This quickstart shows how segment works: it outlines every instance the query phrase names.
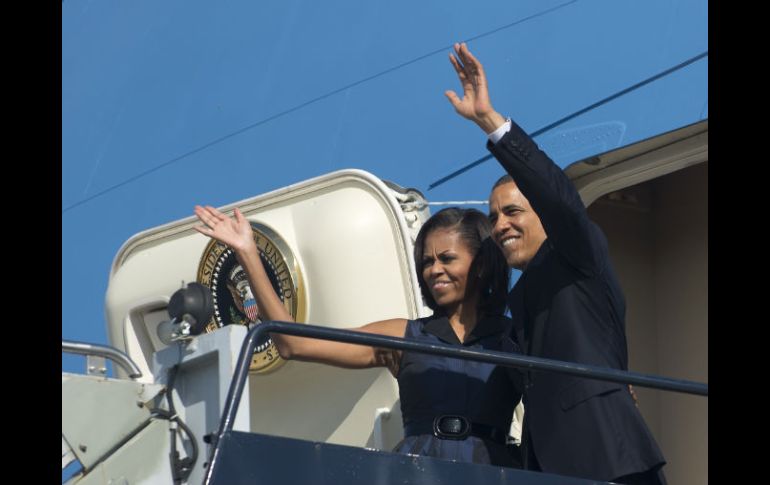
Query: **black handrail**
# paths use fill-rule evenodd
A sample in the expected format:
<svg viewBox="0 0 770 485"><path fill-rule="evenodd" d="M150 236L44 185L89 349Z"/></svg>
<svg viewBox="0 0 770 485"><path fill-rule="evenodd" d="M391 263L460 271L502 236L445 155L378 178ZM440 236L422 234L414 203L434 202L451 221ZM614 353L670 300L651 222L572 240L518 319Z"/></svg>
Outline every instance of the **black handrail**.
<svg viewBox="0 0 770 485"><path fill-rule="evenodd" d="M485 350L475 350L469 348L420 342L400 338L320 326L277 321L270 321L259 324L250 330L242 346L231 384L228 391L222 416L203 485L208 485L218 461L222 436L231 431L248 375L250 362L258 341L268 332L299 336L386 348L412 351L521 368L549 371L608 381L633 384L640 386L693 394L708 396L708 384L655 376L585 364L572 363L505 352Z"/></svg>

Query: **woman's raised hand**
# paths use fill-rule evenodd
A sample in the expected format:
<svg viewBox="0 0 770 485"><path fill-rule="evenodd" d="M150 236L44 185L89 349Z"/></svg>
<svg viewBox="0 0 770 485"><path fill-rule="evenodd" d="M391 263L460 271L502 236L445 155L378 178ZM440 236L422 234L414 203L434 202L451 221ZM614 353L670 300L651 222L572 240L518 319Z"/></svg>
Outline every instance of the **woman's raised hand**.
<svg viewBox="0 0 770 485"><path fill-rule="evenodd" d="M201 221L202 225L193 227L200 233L213 238L228 245L236 252L243 252L256 249L253 234L250 224L237 207L234 211L235 218L230 217L213 207L196 205L194 210L197 217Z"/></svg>

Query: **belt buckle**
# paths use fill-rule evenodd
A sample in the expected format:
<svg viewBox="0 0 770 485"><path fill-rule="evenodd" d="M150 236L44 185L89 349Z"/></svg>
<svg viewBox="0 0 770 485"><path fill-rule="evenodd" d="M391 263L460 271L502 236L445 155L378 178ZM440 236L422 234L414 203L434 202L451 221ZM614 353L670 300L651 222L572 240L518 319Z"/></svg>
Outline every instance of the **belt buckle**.
<svg viewBox="0 0 770 485"><path fill-rule="evenodd" d="M464 439L470 434L471 428L471 424L466 417L455 415L443 415L434 418L433 425L433 435L441 439L460 440Z"/></svg>

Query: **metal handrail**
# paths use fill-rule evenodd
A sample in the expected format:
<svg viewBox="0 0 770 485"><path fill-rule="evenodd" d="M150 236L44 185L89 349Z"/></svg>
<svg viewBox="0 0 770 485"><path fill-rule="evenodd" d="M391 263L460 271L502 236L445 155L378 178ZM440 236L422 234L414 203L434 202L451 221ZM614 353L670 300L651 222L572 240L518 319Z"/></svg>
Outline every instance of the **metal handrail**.
<svg viewBox="0 0 770 485"><path fill-rule="evenodd" d="M93 355L103 357L111 360L122 367L128 374L131 379L136 379L142 377L142 373L137 365L128 355L121 351L112 347L95 344L74 341L62 340L62 352L66 352L76 354L89 356Z"/></svg>
<svg viewBox="0 0 770 485"><path fill-rule="evenodd" d="M468 348L420 342L399 338L321 326L277 321L269 321L256 326L249 330L241 349L225 402L224 408L203 484L208 485L219 462L220 446L223 436L232 430L235 416L238 408L249 372L249 365L258 341L269 332L401 350L405 350L496 364L511 367L518 367L534 370L543 370L608 381L635 384L640 386L707 396L709 385L692 381L673 379L591 365L566 362L505 352L485 350L476 350Z"/></svg>

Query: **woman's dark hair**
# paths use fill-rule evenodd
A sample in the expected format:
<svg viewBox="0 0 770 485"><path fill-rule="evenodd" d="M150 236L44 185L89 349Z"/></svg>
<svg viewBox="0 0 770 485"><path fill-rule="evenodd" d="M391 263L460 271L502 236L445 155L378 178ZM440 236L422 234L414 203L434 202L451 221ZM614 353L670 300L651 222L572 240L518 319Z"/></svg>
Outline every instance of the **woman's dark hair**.
<svg viewBox="0 0 770 485"><path fill-rule="evenodd" d="M423 277L422 271L425 240L430 233L439 229L449 229L457 232L473 256L473 261L469 270L467 291L479 291L479 315L502 315L505 309L509 278L509 270L504 256L491 237L492 227L486 216L478 210L452 207L441 210L428 219L421 228L416 239L414 249L414 258L417 271L417 277L423 298L427 306L436 312L442 311L432 296Z"/></svg>

